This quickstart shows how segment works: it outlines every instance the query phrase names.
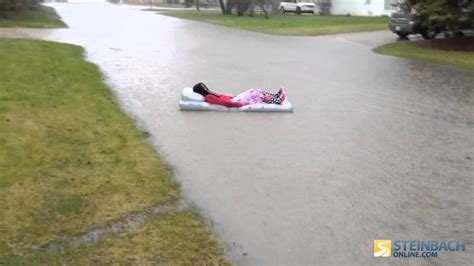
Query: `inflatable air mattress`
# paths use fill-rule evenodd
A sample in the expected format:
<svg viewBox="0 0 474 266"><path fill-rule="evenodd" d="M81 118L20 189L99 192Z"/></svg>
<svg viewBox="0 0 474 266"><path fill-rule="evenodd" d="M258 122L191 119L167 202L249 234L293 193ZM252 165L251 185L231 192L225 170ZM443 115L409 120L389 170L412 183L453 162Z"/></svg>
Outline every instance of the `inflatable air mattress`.
<svg viewBox="0 0 474 266"><path fill-rule="evenodd" d="M179 102L179 106L181 110L186 111L232 111L234 110L246 112L293 112L293 107L287 98L285 99L281 105L277 104L272 104L260 103L248 105L243 106L239 108L229 108L224 106L211 104L207 103L202 95L194 92L192 88L184 88L182 92L181 99Z"/></svg>

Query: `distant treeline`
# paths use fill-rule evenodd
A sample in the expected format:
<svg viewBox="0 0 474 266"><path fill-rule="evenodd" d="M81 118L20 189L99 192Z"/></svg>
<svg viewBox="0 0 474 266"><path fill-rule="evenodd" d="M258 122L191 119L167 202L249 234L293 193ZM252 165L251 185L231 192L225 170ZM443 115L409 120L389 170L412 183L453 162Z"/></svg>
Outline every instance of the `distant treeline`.
<svg viewBox="0 0 474 266"><path fill-rule="evenodd" d="M28 9L32 9L37 8L39 4L42 1L38 0L0 0L0 16L7 16L8 14L20 12L21 10Z"/></svg>

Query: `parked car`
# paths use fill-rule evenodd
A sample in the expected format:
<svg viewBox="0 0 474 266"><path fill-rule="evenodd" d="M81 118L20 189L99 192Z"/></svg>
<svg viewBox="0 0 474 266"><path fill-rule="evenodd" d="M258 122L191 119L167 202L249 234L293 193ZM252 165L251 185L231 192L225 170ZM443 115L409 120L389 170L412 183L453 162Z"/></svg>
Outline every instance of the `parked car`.
<svg viewBox="0 0 474 266"><path fill-rule="evenodd" d="M292 12L298 14L298 15L302 13L310 13L315 14L315 7L314 3L306 2L298 0L289 0L285 2L280 2L279 9L282 14L284 14L288 12Z"/></svg>
<svg viewBox="0 0 474 266"><path fill-rule="evenodd" d="M429 28L421 26L417 21L418 13L414 9L410 11L406 11L400 10L392 13L389 23L389 29L400 37L405 39L408 35L415 34L421 34L424 39L432 39L436 37L436 35L442 32L448 35L451 34L456 35L461 34L465 31L470 31L474 30L474 22L468 22L462 25L460 29L455 32L451 31L446 27L440 26L433 28Z"/></svg>

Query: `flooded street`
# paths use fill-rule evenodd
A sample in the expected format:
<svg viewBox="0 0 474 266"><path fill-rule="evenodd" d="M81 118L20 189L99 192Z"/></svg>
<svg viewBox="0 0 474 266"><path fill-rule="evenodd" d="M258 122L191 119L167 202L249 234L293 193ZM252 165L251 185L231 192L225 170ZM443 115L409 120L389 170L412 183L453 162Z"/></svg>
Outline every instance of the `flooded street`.
<svg viewBox="0 0 474 266"><path fill-rule="evenodd" d="M230 259L237 264L324 264L341 265L409 264L470 265L474 259L474 216L474 73L445 67L375 54L370 50L378 45L396 40L395 35L385 31L317 37L295 37L273 36L178 19L141 11L139 7L92 3L60 4L51 4L68 25L70 29L52 30L3 29L0 37L34 37L78 44L86 47L88 60L99 65L123 107L151 136L154 144L175 169L176 176L183 186L184 196L201 209L225 244ZM213 90L234 94L253 87L276 89L283 85L295 109L295 113L180 112L178 102L182 88L203 81ZM440 252L434 259L373 258L373 239L430 240L466 240L465 253Z"/></svg>

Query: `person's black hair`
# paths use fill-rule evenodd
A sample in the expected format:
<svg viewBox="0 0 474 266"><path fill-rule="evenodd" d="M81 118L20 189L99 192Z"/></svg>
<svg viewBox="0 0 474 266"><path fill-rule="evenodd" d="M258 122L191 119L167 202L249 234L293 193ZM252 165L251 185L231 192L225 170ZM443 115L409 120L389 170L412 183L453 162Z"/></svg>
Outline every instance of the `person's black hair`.
<svg viewBox="0 0 474 266"><path fill-rule="evenodd" d="M200 82L201 83L198 83L193 86L193 90L194 92L199 94L203 96L207 96L209 94L213 94L207 87L204 83Z"/></svg>

